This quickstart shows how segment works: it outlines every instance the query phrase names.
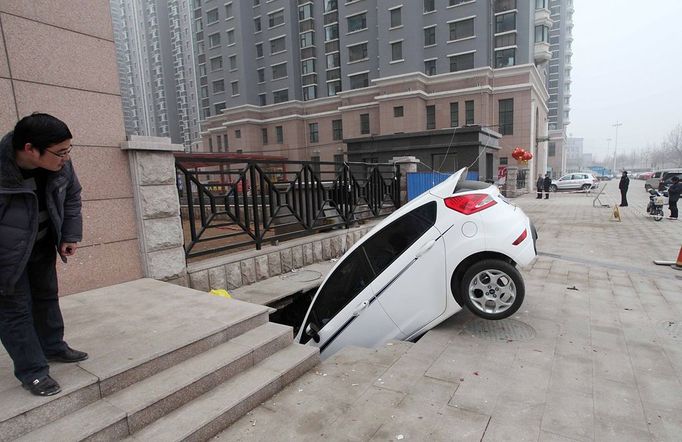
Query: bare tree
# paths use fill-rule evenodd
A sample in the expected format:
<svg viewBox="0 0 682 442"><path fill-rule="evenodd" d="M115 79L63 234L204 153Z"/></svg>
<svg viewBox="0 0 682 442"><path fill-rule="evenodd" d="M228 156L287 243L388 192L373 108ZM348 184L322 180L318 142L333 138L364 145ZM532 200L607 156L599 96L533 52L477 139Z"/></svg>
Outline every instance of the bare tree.
<svg viewBox="0 0 682 442"><path fill-rule="evenodd" d="M663 144L663 147L671 162L676 165L682 167L682 124L678 124L668 135L666 139Z"/></svg>

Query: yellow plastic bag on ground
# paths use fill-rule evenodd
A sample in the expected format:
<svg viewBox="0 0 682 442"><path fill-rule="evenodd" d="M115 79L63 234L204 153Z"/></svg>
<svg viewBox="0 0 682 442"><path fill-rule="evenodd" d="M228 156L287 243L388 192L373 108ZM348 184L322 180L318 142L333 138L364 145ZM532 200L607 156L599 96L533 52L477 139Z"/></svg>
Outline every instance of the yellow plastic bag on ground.
<svg viewBox="0 0 682 442"><path fill-rule="evenodd" d="M214 289L209 291L209 293L213 295L222 297L232 299L232 297L228 292L227 290L223 289Z"/></svg>

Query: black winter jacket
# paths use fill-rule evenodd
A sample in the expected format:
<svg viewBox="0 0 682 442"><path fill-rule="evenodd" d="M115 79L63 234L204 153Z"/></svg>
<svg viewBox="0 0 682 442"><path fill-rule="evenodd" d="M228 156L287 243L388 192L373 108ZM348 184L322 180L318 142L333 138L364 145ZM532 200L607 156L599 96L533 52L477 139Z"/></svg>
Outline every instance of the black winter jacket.
<svg viewBox="0 0 682 442"><path fill-rule="evenodd" d="M668 189L669 198L669 202L674 202L672 203L679 201L682 191L682 182L679 182L676 184L671 185Z"/></svg>
<svg viewBox="0 0 682 442"><path fill-rule="evenodd" d="M12 143L12 131L0 140L0 296L13 294L15 286L29 259L38 229L38 201L33 191L23 186L23 177L16 163ZM56 234L56 246L63 242L78 242L82 241L81 187L70 160L59 172L48 172L46 187L46 203L48 213Z"/></svg>

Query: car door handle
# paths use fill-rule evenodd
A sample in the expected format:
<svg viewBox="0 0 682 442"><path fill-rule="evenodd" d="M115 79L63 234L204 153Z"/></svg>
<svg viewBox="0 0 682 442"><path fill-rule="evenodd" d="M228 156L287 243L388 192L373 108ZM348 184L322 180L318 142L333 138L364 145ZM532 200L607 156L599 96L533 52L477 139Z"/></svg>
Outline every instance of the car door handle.
<svg viewBox="0 0 682 442"><path fill-rule="evenodd" d="M360 315L364 309L366 309L369 304L369 301L366 300L359 304L358 306L353 313L353 316L356 317Z"/></svg>
<svg viewBox="0 0 682 442"><path fill-rule="evenodd" d="M435 245L436 241L437 240L431 240L424 244L419 250L416 254L416 259L420 258L420 257L428 251Z"/></svg>

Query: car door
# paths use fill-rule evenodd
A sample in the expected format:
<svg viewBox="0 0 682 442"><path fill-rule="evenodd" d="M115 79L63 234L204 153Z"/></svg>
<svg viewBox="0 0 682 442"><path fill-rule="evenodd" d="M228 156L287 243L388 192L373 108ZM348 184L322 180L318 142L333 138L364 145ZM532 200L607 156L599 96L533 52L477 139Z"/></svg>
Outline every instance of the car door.
<svg viewBox="0 0 682 442"><path fill-rule="evenodd" d="M434 226L437 214L437 202L430 201L397 219L367 240L363 245L373 271L377 276L371 284L379 303L405 336L409 337L445 312L447 291L445 269L445 251L444 242L441 232Z"/></svg>
<svg viewBox="0 0 682 442"><path fill-rule="evenodd" d="M360 246L353 250L339 262L321 286L311 304L298 336L299 343L318 346L324 357L329 356L345 346L352 345L371 347L391 339L402 339L403 335L376 300L371 284L374 275L365 254L364 249Z"/></svg>
<svg viewBox="0 0 682 442"><path fill-rule="evenodd" d="M562 190L570 188L570 187L572 176L571 174L563 176L556 182L556 183L558 190Z"/></svg>

